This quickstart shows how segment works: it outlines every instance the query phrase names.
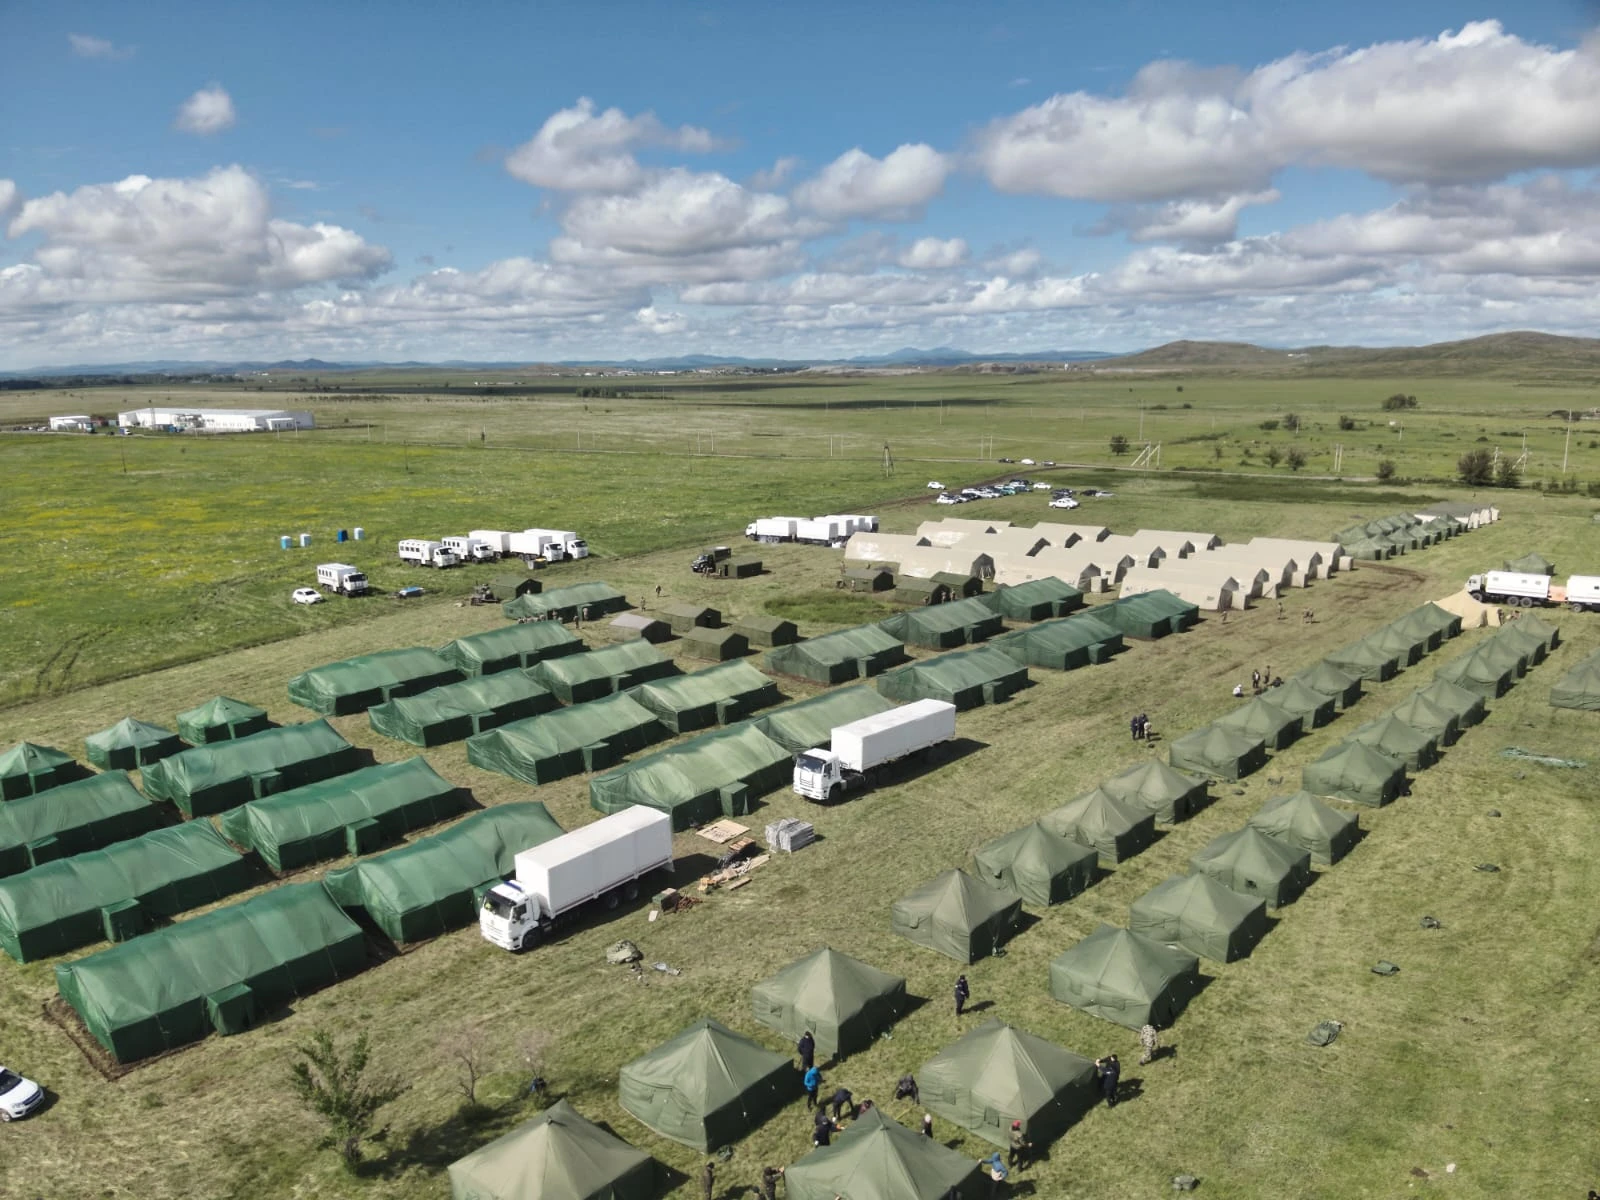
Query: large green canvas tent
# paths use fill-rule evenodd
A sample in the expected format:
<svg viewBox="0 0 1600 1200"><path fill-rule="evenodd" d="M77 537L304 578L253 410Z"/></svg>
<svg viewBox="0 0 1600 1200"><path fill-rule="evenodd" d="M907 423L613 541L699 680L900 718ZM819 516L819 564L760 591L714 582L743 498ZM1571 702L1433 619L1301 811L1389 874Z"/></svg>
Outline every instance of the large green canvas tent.
<svg viewBox="0 0 1600 1200"><path fill-rule="evenodd" d="M1117 863L1135 855L1155 841L1155 813L1135 802L1117 797L1099 787L1043 815L1038 822L1048 831L1095 849L1102 860L1109 863Z"/></svg>
<svg viewBox="0 0 1600 1200"><path fill-rule="evenodd" d="M748 814L755 799L792 780L792 755L748 721L710 732L591 778L589 788L591 807L607 815L633 805L643 805L671 814L675 832L724 817Z"/></svg>
<svg viewBox="0 0 1600 1200"><path fill-rule="evenodd" d="M326 888L344 910L365 916L396 943L411 943L476 921L477 888L501 880L513 872L515 854L561 835L563 831L540 802L528 801L500 805L468 816L443 831L327 874Z"/></svg>
<svg viewBox="0 0 1600 1200"><path fill-rule="evenodd" d="M1432 704L1455 715L1462 731L1482 721L1486 712L1483 696L1437 677L1434 681L1415 694Z"/></svg>
<svg viewBox="0 0 1600 1200"><path fill-rule="evenodd" d="M1315 761L1303 768L1302 787L1317 796L1329 796L1377 808L1397 799L1405 782L1405 767L1403 762L1363 743L1346 741L1332 747Z"/></svg>
<svg viewBox="0 0 1600 1200"><path fill-rule="evenodd" d="M1049 830L1037 821L991 840L974 851L975 875L994 887L1014 892L1028 904L1042 907L1065 902L1094 883L1098 872L1098 852L1092 848Z"/></svg>
<svg viewBox="0 0 1600 1200"><path fill-rule="evenodd" d="M1549 700L1550 706L1586 711L1600 711L1600 651L1577 664L1563 675L1551 689Z"/></svg>
<svg viewBox="0 0 1600 1200"><path fill-rule="evenodd" d="M1153 814L1159 822L1173 823L1187 819L1206 804L1208 781L1206 777L1178 770L1152 757L1104 781L1100 786L1103 790L1116 798Z"/></svg>
<svg viewBox="0 0 1600 1200"><path fill-rule="evenodd" d="M897 705L869 686L856 686L826 693L777 708L754 719L756 727L792 754L809 749L829 746L832 728L887 711Z"/></svg>
<svg viewBox="0 0 1600 1200"><path fill-rule="evenodd" d="M1266 762L1265 741L1261 738L1212 724L1194 731L1175 740L1169 748L1169 763L1176 768L1227 780L1238 780L1261 768Z"/></svg>
<svg viewBox="0 0 1600 1200"><path fill-rule="evenodd" d="M1027 668L1000 651L986 646L941 655L892 670L878 677L877 688L885 696L904 702L920 699L938 699L952 704L960 711L1004 701L1028 684Z"/></svg>
<svg viewBox="0 0 1600 1200"><path fill-rule="evenodd" d="M1560 627L1550 622L1533 612L1522 612L1509 625L1510 630L1520 635L1535 634L1543 643L1547 652L1556 649L1561 640Z"/></svg>
<svg viewBox="0 0 1600 1200"><path fill-rule="evenodd" d="M921 1066L916 1072L922 1108L1000 1147L1009 1147L1011 1123L1020 1121L1029 1141L1040 1148L1055 1140L1099 1101L1094 1062L994 1017L965 1034Z"/></svg>
<svg viewBox="0 0 1600 1200"><path fill-rule="evenodd" d="M1269 694L1253 698L1217 720L1214 725L1260 740L1270 749L1275 751L1283 749L1294 742L1304 731L1303 718L1277 705Z"/></svg>
<svg viewBox="0 0 1600 1200"><path fill-rule="evenodd" d="M694 627L686 631L681 638L679 652L682 656L716 662L725 662L741 658L750 653L750 644L744 635L731 628Z"/></svg>
<svg viewBox="0 0 1600 1200"><path fill-rule="evenodd" d="M139 720L130 716L107 729L86 737L87 757L91 763L103 769L132 770L155 762L187 747L177 734Z"/></svg>
<svg viewBox="0 0 1600 1200"><path fill-rule="evenodd" d="M358 712L392 699L425 691L464 678L459 670L433 650L415 647L371 653L314 668L291 679L288 686L289 700L322 715L343 715Z"/></svg>
<svg viewBox="0 0 1600 1200"><path fill-rule="evenodd" d="M468 794L438 775L420 755L394 764L380 764L247 803L221 815L222 831L236 844L255 850L274 871L291 871L325 859L361 854L398 839L405 833L457 815L466 805Z"/></svg>
<svg viewBox="0 0 1600 1200"><path fill-rule="evenodd" d="M450 1164L447 1170L452 1200L656 1200L661 1190L662 1175L655 1160L589 1120L561 1099L539 1115Z"/></svg>
<svg viewBox="0 0 1600 1200"><path fill-rule="evenodd" d="M1207 876L1243 895L1264 900L1270 910L1292 902L1312 881L1309 852L1280 841L1249 825L1240 829L1219 835L1190 858L1190 872Z"/></svg>
<svg viewBox="0 0 1600 1200"><path fill-rule="evenodd" d="M735 621L732 629L744 635L751 646L768 648L796 643L801 640L795 622L783 618L763 616L746 616Z"/></svg>
<svg viewBox="0 0 1600 1200"><path fill-rule="evenodd" d="M995 888L957 869L949 869L894 901L891 911L891 926L894 933L968 964L993 953L1013 935L1019 917L1021 901L1014 893Z"/></svg>
<svg viewBox="0 0 1600 1200"><path fill-rule="evenodd" d="M773 648L765 657L766 665L774 671L828 684L874 676L907 660L904 642L877 625L863 625L808 639L802 642Z"/></svg>
<svg viewBox="0 0 1600 1200"><path fill-rule="evenodd" d="M467 739L467 757L470 764L537 785L587 771L603 770L616 764L625 756L667 736L669 732L652 713L627 694L621 694L592 701L501 727Z"/></svg>
<svg viewBox="0 0 1600 1200"><path fill-rule="evenodd" d="M926 648L943 649L980 642L1003 631L1002 617L989 608L984 598L975 597L898 613L878 623L892 636L910 644Z"/></svg>
<svg viewBox="0 0 1600 1200"><path fill-rule="evenodd" d="M1301 719L1304 730L1309 731L1331 722L1337 713L1338 703L1335 697L1319 691L1301 678L1297 677L1280 687L1273 687L1265 693L1266 699L1274 706Z"/></svg>
<svg viewBox="0 0 1600 1200"><path fill-rule="evenodd" d="M656 1133L705 1153L740 1140L801 1094L800 1075L788 1055L777 1053L711 1019L701 1019L667 1042L623 1066L619 1074L619 1095L622 1107Z"/></svg>
<svg viewBox="0 0 1600 1200"><path fill-rule="evenodd" d="M752 989L751 1000L755 1020L792 1041L810 1030L819 1054L834 1059L865 1050L909 1010L905 978L881 971L848 955L825 946L788 965Z"/></svg>
<svg viewBox="0 0 1600 1200"><path fill-rule="evenodd" d="M1530 628L1525 628L1523 622L1519 619L1500 628L1490 639L1490 645L1510 645L1520 654L1526 654L1528 668L1543 662L1547 655L1549 649L1545 636L1540 632Z"/></svg>
<svg viewBox="0 0 1600 1200"><path fill-rule="evenodd" d="M1094 616L1122 632L1125 636L1140 639L1156 639L1188 629L1198 620L1198 606L1184 601L1165 589L1123 598L1108 604L1098 605L1092 610Z"/></svg>
<svg viewBox="0 0 1600 1200"><path fill-rule="evenodd" d="M363 934L317 883L283 885L245 901L198 916L55 968L58 990L98 1042L120 1062L134 1061L202 1038L212 1031L228 1034L243 1032L276 1006L363 970L367 960Z"/></svg>
<svg viewBox="0 0 1600 1200"><path fill-rule="evenodd" d="M784 1182L786 1200L837 1200L847 1194L851 1200L984 1200L992 1194L978 1162L895 1122L878 1107L863 1113L826 1147L816 1148L785 1171Z"/></svg>
<svg viewBox="0 0 1600 1200"><path fill-rule="evenodd" d="M143 930L151 917L166 918L248 888L254 879L247 861L224 841L211 824L202 821L167 827L52 862L0 880L0 947L21 963L68 951L110 937L117 941Z"/></svg>
<svg viewBox="0 0 1600 1200"><path fill-rule="evenodd" d="M324 720L275 728L233 740L199 746L164 759L142 771L141 777L145 792L153 798L172 802L188 817L211 815L253 799L352 771L360 763L361 753Z"/></svg>
<svg viewBox="0 0 1600 1200"><path fill-rule="evenodd" d="M1412 611L1390 623L1389 628L1406 637L1420 642L1423 654L1430 653L1440 648L1445 636L1444 628L1421 608Z"/></svg>
<svg viewBox="0 0 1600 1200"><path fill-rule="evenodd" d="M1516 672L1514 663L1508 666L1504 661L1498 662L1485 653L1486 645L1482 644L1436 669L1434 678L1454 685L1459 689L1471 692L1483 699L1496 699L1510 689Z"/></svg>
<svg viewBox="0 0 1600 1200"><path fill-rule="evenodd" d="M440 647L437 653L468 676L487 675L531 666L544 659L561 657L586 651L585 643L574 633L558 622L539 621L521 623L458 638Z"/></svg>
<svg viewBox="0 0 1600 1200"><path fill-rule="evenodd" d="M1057 670L1077 669L1092 663L1108 661L1111 656L1125 647L1121 632L1086 614L1073 617L1044 621L1028 628L1011 631L993 639L988 646L1006 654L1021 664Z"/></svg>
<svg viewBox="0 0 1600 1200"><path fill-rule="evenodd" d="M1399 670L1399 661L1396 655L1375 645L1369 638L1358 641L1326 655L1324 662L1347 674L1356 676L1364 680L1380 682L1392 678Z"/></svg>
<svg viewBox="0 0 1600 1200"><path fill-rule="evenodd" d="M1334 699L1340 710L1347 709L1358 701L1363 693L1362 679L1360 675L1344 671L1327 660L1323 661L1296 675L1293 680L1303 683L1316 691Z"/></svg>
<svg viewBox="0 0 1600 1200"><path fill-rule="evenodd" d="M1438 604L1430 602L1419 607L1407 615L1407 619L1419 619L1430 627L1440 630L1443 640L1451 639L1461 634L1463 621L1460 614L1451 612Z"/></svg>
<svg viewBox="0 0 1600 1200"><path fill-rule="evenodd" d="M984 602L995 612L1005 618L1033 622L1062 617L1085 606L1082 590L1058 578L1049 577L1027 581L1014 585L1000 585L991 593L984 597Z"/></svg>
<svg viewBox="0 0 1600 1200"><path fill-rule="evenodd" d="M872 593L892 590L895 586L895 579L893 573L884 569L864 567L845 568L835 586L842 590L861 593Z"/></svg>
<svg viewBox="0 0 1600 1200"><path fill-rule="evenodd" d="M83 777L86 771L68 754L55 748L22 741L0 754L0 800L11 800L32 795Z"/></svg>
<svg viewBox="0 0 1600 1200"><path fill-rule="evenodd" d="M521 669L471 678L378 705L368 710L368 721L376 733L423 748L457 741L508 723L549 712L559 707L558 699Z"/></svg>
<svg viewBox="0 0 1600 1200"><path fill-rule="evenodd" d="M1413 772L1426 769L1438 761L1438 743L1435 737L1416 728L1390 713L1363 724L1347 735L1347 740L1368 744L1401 761Z"/></svg>
<svg viewBox="0 0 1600 1200"><path fill-rule="evenodd" d="M524 572L508 571L491 576L489 582L491 589L495 596L507 601L521 595L542 593L543 583L538 578Z"/></svg>
<svg viewBox="0 0 1600 1200"><path fill-rule="evenodd" d="M1382 627L1369 634L1365 640L1381 652L1390 654L1395 658L1398 669L1402 670L1419 663L1426 652L1429 633L1425 631L1411 635L1393 624Z"/></svg>
<svg viewBox="0 0 1600 1200"><path fill-rule="evenodd" d="M894 600L900 603L928 607L947 603L954 598L949 584L935 578L901 575L894 576Z"/></svg>
<svg viewBox="0 0 1600 1200"><path fill-rule="evenodd" d="M547 590L537 594L522 594L502 604L502 612L507 618L515 620L550 620L569 622L581 619L594 619L630 608L625 596L604 582L596 581Z"/></svg>
<svg viewBox="0 0 1600 1200"><path fill-rule="evenodd" d="M661 619L666 620L675 634L683 635L695 628L719 628L722 624L722 615L718 609L704 605L687 603L663 605L660 609Z"/></svg>
<svg viewBox="0 0 1600 1200"><path fill-rule="evenodd" d="M981 595L984 591L984 581L981 577L962 572L950 571L940 571L933 574L932 579L949 586L951 599L963 599Z"/></svg>
<svg viewBox="0 0 1600 1200"><path fill-rule="evenodd" d="M628 695L655 715L660 722L674 733L684 733L719 725L731 724L779 701L782 697L775 682L747 662L733 661L684 675L641 684L629 690Z"/></svg>
<svg viewBox="0 0 1600 1200"><path fill-rule="evenodd" d="M162 811L136 790L125 772L117 771L95 775L0 805L0 876L12 875L46 863L143 834L163 823Z"/></svg>
<svg viewBox="0 0 1600 1200"><path fill-rule="evenodd" d="M1248 825L1271 837L1308 853L1314 865L1328 866L1338 862L1356 845L1360 835L1357 815L1335 809L1307 791L1301 790L1290 795L1271 798L1248 820Z"/></svg>
<svg viewBox="0 0 1600 1200"><path fill-rule="evenodd" d="M1203 873L1166 879L1131 903L1128 930L1161 943L1179 946L1192 954L1223 963L1246 957L1269 929L1265 903L1261 898L1241 894Z"/></svg>
<svg viewBox="0 0 1600 1200"><path fill-rule="evenodd" d="M1503 565L1504 571L1551 576L1556 574L1555 564L1537 552L1530 552L1514 559L1506 560Z"/></svg>
<svg viewBox="0 0 1600 1200"><path fill-rule="evenodd" d="M620 692L639 684L680 673L678 667L645 640L620 643L582 654L544 660L528 670L531 676L565 703L575 704Z"/></svg>
<svg viewBox="0 0 1600 1200"><path fill-rule="evenodd" d="M1137 933L1105 924L1054 959L1050 967L1051 995L1057 1000L1092 1015L1136 1030L1148 1023L1164 1029L1170 1027L1200 988L1199 957Z"/></svg>
<svg viewBox="0 0 1600 1200"><path fill-rule="evenodd" d="M229 697L219 696L206 703L178 714L177 721L179 735L192 746L231 740L266 731L272 727L265 710Z"/></svg>

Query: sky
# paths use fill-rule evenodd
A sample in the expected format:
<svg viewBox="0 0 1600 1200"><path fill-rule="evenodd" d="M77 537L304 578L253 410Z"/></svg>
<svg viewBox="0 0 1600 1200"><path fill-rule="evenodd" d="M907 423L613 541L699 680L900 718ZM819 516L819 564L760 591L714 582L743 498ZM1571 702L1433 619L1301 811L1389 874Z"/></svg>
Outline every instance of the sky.
<svg viewBox="0 0 1600 1200"><path fill-rule="evenodd" d="M1499 10L1426 0L1316 6L1265 0L991 3L472 3L126 4L8 0L0 15L0 369L162 360L545 361L715 355L820 359L949 345L980 353L1138 349L1186 337L1282 346L1419 344L1517 328L1595 336L1600 321L1600 6L1590 0L1530 0Z"/></svg>

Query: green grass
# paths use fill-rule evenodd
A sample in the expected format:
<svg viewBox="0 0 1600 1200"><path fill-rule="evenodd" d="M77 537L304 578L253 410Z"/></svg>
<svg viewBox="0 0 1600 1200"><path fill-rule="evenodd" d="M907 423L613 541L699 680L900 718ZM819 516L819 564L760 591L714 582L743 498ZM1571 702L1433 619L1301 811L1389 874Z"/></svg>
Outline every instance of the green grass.
<svg viewBox="0 0 1600 1200"><path fill-rule="evenodd" d="M838 591L820 591L782 595L765 600L762 607L767 614L801 623L843 626L860 624L880 620L896 611L897 607L879 596Z"/></svg>

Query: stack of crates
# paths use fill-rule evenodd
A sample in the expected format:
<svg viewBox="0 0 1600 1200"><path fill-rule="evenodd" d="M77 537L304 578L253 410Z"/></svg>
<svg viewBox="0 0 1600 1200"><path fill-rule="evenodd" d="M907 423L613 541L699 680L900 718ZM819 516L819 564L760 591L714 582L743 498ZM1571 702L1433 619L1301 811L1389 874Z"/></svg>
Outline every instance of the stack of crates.
<svg viewBox="0 0 1600 1200"><path fill-rule="evenodd" d="M770 849L792 852L809 844L815 840L814 828L810 823L793 818L784 818L766 826L765 839Z"/></svg>

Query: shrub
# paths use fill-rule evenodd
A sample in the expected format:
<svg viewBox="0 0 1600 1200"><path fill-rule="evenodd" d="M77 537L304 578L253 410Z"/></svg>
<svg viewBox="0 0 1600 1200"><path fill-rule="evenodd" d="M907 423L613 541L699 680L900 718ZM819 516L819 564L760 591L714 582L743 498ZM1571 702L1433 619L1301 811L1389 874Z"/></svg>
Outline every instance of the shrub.
<svg viewBox="0 0 1600 1200"><path fill-rule="evenodd" d="M1507 458L1501 458L1495 468L1494 473L1494 483L1497 487L1513 489L1520 487L1520 474L1515 461Z"/></svg>
<svg viewBox="0 0 1600 1200"><path fill-rule="evenodd" d="M1270 468L1275 468L1283 459L1283 454L1276 446L1272 446L1265 452L1264 456Z"/></svg>
<svg viewBox="0 0 1600 1200"><path fill-rule="evenodd" d="M1492 483L1494 475L1494 455L1487 449L1470 451L1458 460L1457 471L1463 483L1473 486L1483 486Z"/></svg>
<svg viewBox="0 0 1600 1200"><path fill-rule="evenodd" d="M1109 447L1112 453L1119 456L1127 453L1129 448L1129 439L1124 435L1118 434L1111 437L1109 443Z"/></svg>
<svg viewBox="0 0 1600 1200"><path fill-rule="evenodd" d="M1391 481L1395 476L1397 468L1395 462L1389 459L1384 459L1377 464L1376 477L1381 482Z"/></svg>
<svg viewBox="0 0 1600 1200"><path fill-rule="evenodd" d="M1282 427L1291 433L1300 431L1301 425L1301 418L1296 414L1291 412L1284 415L1282 419Z"/></svg>
<svg viewBox="0 0 1600 1200"><path fill-rule="evenodd" d="M1269 419L1261 422L1259 428L1264 431L1270 432L1276 430L1280 424L1279 420L1273 419Z"/></svg>
<svg viewBox="0 0 1600 1200"><path fill-rule="evenodd" d="M1384 411L1393 411L1418 408L1416 396L1397 393L1386 398L1381 404Z"/></svg>
<svg viewBox="0 0 1600 1200"><path fill-rule="evenodd" d="M1299 448L1291 448L1286 454L1286 461L1292 472L1297 472L1305 466L1307 461L1307 454Z"/></svg>
<svg viewBox="0 0 1600 1200"><path fill-rule="evenodd" d="M1356 422L1353 418L1342 415L1338 419L1338 429L1341 431L1352 431L1356 429Z"/></svg>

